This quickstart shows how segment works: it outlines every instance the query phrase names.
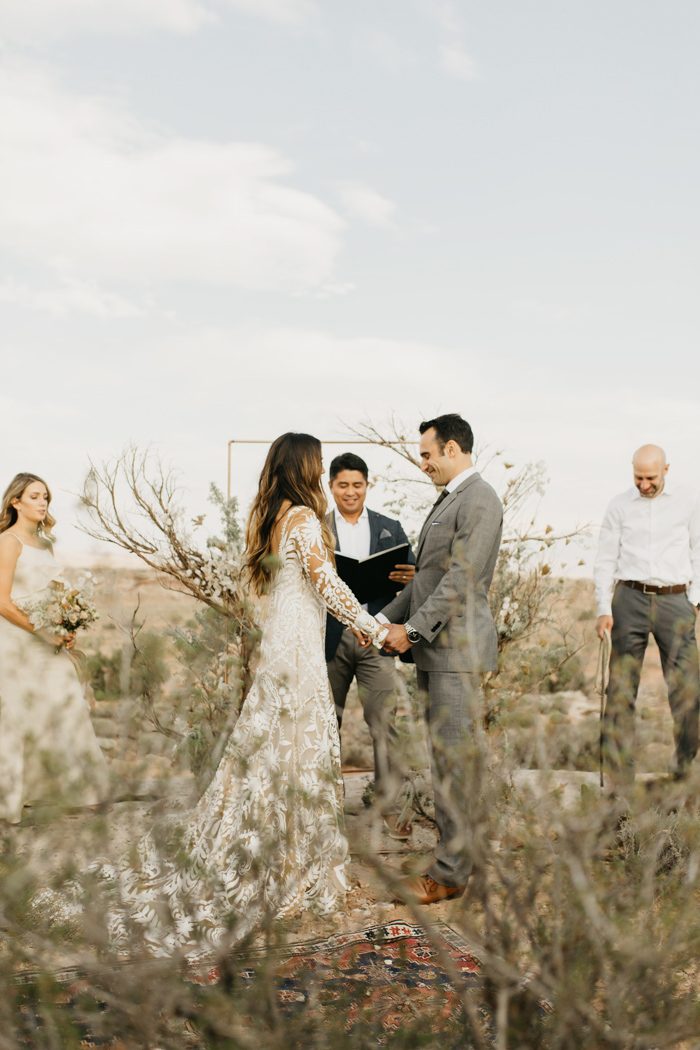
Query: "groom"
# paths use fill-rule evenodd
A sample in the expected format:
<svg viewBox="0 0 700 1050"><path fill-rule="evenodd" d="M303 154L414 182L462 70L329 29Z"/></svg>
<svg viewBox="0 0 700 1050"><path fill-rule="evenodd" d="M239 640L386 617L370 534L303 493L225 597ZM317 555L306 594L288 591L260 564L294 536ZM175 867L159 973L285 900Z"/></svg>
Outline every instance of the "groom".
<svg viewBox="0 0 700 1050"><path fill-rule="evenodd" d="M417 685L424 698L430 737L432 771L438 839L434 861L423 875L402 879L401 897L424 905L462 895L473 866L465 843L460 841L460 815L464 810L466 800L459 787L469 744L481 708L480 674L497 668L497 634L487 598L497 559L502 533L503 507L493 488L478 474L472 462L473 436L470 425L457 414L445 414L419 425L421 468L441 491L426 519L418 541L416 576L376 618L391 624L383 646L392 654L411 650L417 670Z"/></svg>

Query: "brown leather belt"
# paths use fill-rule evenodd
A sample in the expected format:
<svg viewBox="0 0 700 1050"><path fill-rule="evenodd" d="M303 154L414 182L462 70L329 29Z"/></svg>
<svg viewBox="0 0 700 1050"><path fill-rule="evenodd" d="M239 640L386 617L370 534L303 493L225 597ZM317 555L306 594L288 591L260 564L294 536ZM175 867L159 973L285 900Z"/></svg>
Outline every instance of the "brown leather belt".
<svg viewBox="0 0 700 1050"><path fill-rule="evenodd" d="M661 595L681 594L687 591L687 584L667 585L660 586L651 584L647 584L640 581L632 580L621 580L619 582L628 587L641 591L646 594Z"/></svg>

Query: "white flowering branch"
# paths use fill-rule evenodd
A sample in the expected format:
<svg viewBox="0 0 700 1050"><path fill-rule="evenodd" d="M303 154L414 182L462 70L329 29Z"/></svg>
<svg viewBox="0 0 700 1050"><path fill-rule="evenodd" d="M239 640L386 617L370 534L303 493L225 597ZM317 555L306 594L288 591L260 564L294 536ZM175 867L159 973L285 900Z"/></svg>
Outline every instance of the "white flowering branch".
<svg viewBox="0 0 700 1050"><path fill-rule="evenodd" d="M172 471L165 469L158 458L131 446L113 462L99 466L92 462L80 501L88 514L90 523L83 526L83 531L93 538L113 545L136 556L178 590L186 593L239 623L243 629L254 628L241 575L240 550L236 544L218 543L203 547L196 545L185 525L184 515L178 503L177 485ZM201 518L194 521L194 527L201 523Z"/></svg>

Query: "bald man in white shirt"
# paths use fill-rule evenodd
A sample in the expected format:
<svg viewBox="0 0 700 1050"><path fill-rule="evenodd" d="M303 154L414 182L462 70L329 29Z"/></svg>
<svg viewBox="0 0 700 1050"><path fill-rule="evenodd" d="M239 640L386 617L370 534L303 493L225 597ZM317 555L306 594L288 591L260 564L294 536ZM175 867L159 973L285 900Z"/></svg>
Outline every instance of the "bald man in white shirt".
<svg viewBox="0 0 700 1050"><path fill-rule="evenodd" d="M634 780L634 728L635 706L643 660L650 633L658 644L673 718L676 750L676 774L685 775L697 752L700 703L700 675L695 623L700 603L700 504L696 496L667 484L668 464L663 449L655 445L643 445L633 456L634 487L615 497L608 506L602 525L594 573L598 611L597 634L602 638L606 630L611 630L612 646L608 692L603 729L606 766L617 784Z"/></svg>

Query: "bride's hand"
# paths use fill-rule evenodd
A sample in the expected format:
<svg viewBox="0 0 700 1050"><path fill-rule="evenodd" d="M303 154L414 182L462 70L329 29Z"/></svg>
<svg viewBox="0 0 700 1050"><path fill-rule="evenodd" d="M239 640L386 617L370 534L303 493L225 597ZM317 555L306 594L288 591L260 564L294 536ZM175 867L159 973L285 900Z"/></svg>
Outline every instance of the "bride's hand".
<svg viewBox="0 0 700 1050"><path fill-rule="evenodd" d="M64 648L68 650L72 649L75 643L76 634L71 634L66 636L57 634L55 635L49 635L45 636L47 642L55 647L56 651Z"/></svg>
<svg viewBox="0 0 700 1050"><path fill-rule="evenodd" d="M370 637L360 630L356 628L352 628L352 632L362 648L367 648L371 643Z"/></svg>

